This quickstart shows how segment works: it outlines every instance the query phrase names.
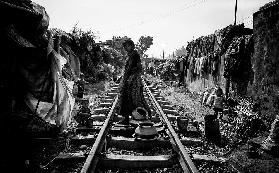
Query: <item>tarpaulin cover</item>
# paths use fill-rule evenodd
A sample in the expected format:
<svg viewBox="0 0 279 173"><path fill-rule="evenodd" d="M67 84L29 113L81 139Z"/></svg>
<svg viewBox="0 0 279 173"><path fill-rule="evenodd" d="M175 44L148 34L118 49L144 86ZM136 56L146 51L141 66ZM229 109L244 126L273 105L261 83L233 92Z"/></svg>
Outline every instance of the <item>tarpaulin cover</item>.
<svg viewBox="0 0 279 173"><path fill-rule="evenodd" d="M40 101L38 105L38 99L36 98L31 94L27 94L26 99L26 103L29 107L31 110L36 111L37 114L42 118L48 122L53 124L60 125L64 126L65 127L71 118L71 114L74 104L74 98L72 95L71 90L72 92L74 82L73 81L69 81L62 77L62 69L63 67L66 63L66 59L58 54L54 51L49 55L50 57L52 62L51 71L54 81L54 87L53 100L52 102L48 102Z"/></svg>

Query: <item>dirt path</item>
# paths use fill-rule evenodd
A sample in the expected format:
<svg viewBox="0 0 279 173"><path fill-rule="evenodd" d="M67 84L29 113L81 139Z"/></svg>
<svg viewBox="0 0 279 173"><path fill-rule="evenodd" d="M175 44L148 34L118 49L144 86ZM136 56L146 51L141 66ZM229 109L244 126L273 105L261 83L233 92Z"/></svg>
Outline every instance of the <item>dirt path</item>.
<svg viewBox="0 0 279 173"><path fill-rule="evenodd" d="M172 104L173 104L182 116L189 115L200 122L202 122L205 115L213 113L213 110L208 108L201 105L200 100L201 96L197 93L192 93L185 88L180 87L174 87L163 84L162 86L161 95ZM259 157L255 158L250 157L248 153L249 147L247 143L242 143L244 144L238 146L226 157L229 161L231 163L243 172L264 173L279 173L279 159L265 153L261 152ZM236 127L223 126L224 124L220 122L221 129L221 133L224 132L228 134L223 134L226 138L230 138L230 134L232 134ZM223 154L230 150L230 147L222 149L215 146L209 145L211 152L216 154L218 153ZM263 140L268 134L267 130L258 135L257 139L258 138Z"/></svg>
<svg viewBox="0 0 279 173"><path fill-rule="evenodd" d="M177 109L182 116L186 116L187 115L192 117L200 122L201 121L202 121L204 116L213 113L212 110L201 105L200 101L200 97L201 96L196 93L192 93L190 92L186 89L182 87L179 88L175 87L165 86L161 91L161 95L173 104Z"/></svg>

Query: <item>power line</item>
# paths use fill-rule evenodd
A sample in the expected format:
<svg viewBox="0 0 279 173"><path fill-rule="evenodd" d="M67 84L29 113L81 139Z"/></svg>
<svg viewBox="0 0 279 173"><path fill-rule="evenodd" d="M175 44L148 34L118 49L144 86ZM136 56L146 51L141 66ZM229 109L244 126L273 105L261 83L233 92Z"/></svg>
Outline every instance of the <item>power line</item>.
<svg viewBox="0 0 279 173"><path fill-rule="evenodd" d="M151 22L155 21L155 22L159 20L164 19L173 15L177 13L185 10L196 6L206 1L207 0L196 0L194 1L193 1L187 4L184 4L181 8L173 10L171 12L164 14L161 15L157 18L159 19L155 19L149 21ZM144 22L146 23L150 22L148 21Z"/></svg>
<svg viewBox="0 0 279 173"><path fill-rule="evenodd" d="M192 2L188 3L185 4L181 7L177 9L171 10L170 12L163 14L162 14L155 18L142 21L138 22L134 24L129 25L118 29L117 30L123 31L123 30L132 28L140 26L148 23L157 22L160 20L167 18L171 16L175 15L175 14L188 9L196 6L207 1L208 0L193 0Z"/></svg>

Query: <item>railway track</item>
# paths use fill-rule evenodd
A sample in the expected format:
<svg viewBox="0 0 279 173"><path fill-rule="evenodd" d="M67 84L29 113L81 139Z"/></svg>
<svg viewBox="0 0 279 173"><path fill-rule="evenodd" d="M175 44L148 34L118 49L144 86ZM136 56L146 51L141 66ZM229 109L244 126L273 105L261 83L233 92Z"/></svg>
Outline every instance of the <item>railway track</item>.
<svg viewBox="0 0 279 173"><path fill-rule="evenodd" d="M76 130L79 135L72 137L71 141L71 145L86 147L87 152L82 152L67 154L60 154L56 159L65 161L80 160L78 172L82 173L105 172L111 172L111 170L150 170L150 172L178 172L195 173L199 172L195 165L195 161L224 162L221 159L198 154L188 154L187 146L194 148L203 144L201 139L190 137L186 137L182 138L177 134L177 130L172 122L176 121L179 115L166 100L159 95L159 88L155 85L147 85L142 78L144 86L144 94L147 101L152 110L152 119L143 121L131 120L129 126L125 126L118 124L123 118L117 114L117 104L119 99L118 92L118 85L112 86L111 90L101 99L101 103L94 110L94 114L84 114L84 116L89 116L91 127L83 127ZM136 127L143 123L151 121L159 134L156 138L148 139L139 139L134 135Z"/></svg>
<svg viewBox="0 0 279 173"><path fill-rule="evenodd" d="M114 140L114 146L125 146L120 143L135 143L131 144L129 148L138 149L145 145L145 147L150 147L155 146L164 145L164 143L170 143L176 155L168 155L146 156L112 155L99 156L101 152L106 149L108 141L107 137L113 125L113 121L116 115L115 110L117 103L118 99L118 95L116 94L117 88L113 88L114 93L108 93L109 99L114 96L114 100L107 117L99 133L87 158L82 168L81 173L95 172L97 167L103 168L108 167L111 169L118 168L141 169L145 168L164 167L170 167L176 162L180 163L183 172L196 173L198 172L196 168L182 144L173 128L164 112L152 93L151 92L146 84L143 79L143 81L146 94L151 102L153 107L159 115L160 120L164 125L163 131L166 132L170 140L171 141L167 141L161 140L156 145L156 141L138 141L132 140L128 138L117 141L118 140ZM104 103L100 105L110 105Z"/></svg>

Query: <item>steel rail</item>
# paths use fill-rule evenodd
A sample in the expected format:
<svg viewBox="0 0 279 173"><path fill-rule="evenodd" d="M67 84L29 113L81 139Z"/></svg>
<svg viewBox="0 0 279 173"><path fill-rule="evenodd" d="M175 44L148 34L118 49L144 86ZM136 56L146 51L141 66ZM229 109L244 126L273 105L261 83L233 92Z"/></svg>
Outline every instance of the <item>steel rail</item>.
<svg viewBox="0 0 279 173"><path fill-rule="evenodd" d="M196 167L192 161L189 155L185 149L179 138L175 132L167 117L158 103L146 84L142 76L142 80L144 87L146 90L148 94L148 95L151 99L151 101L153 105L157 110L159 113L161 117L161 118L166 125L168 130L169 130L168 134L170 138L174 148L179 154L180 156L179 161L181 165L184 172L187 173L198 173L198 171Z"/></svg>
<svg viewBox="0 0 279 173"><path fill-rule="evenodd" d="M102 149L106 141L105 138L109 130L111 124L113 120L115 115L114 113L116 105L118 101L119 96L117 95L114 101L111 109L106 120L105 121L98 135L86 160L84 164L80 173L89 173L94 172L98 161L98 153L101 152Z"/></svg>

